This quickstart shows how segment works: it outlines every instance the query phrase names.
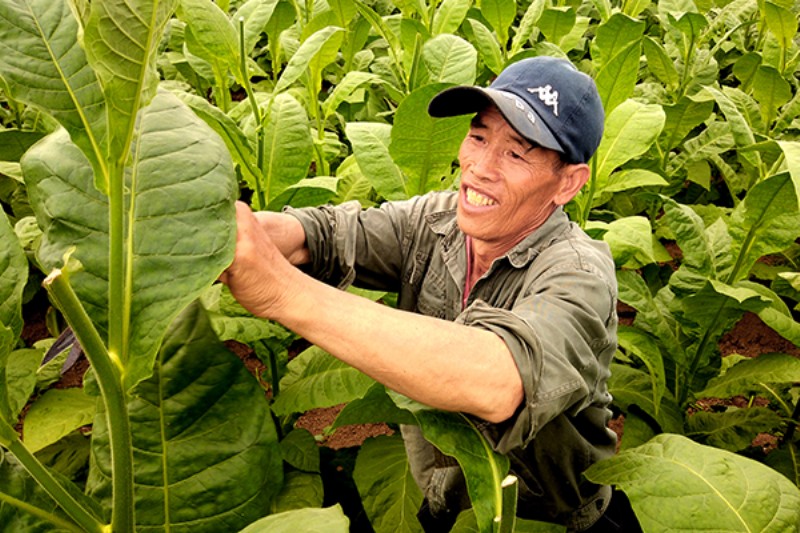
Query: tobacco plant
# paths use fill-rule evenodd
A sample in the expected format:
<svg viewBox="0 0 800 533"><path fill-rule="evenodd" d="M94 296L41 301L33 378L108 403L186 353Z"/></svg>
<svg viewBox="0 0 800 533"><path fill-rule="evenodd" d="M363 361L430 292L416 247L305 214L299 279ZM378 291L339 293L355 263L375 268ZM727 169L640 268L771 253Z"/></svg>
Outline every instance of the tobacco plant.
<svg viewBox="0 0 800 533"><path fill-rule="evenodd" d="M564 1L464 0L376 2L275 0L154 2L5 0L0 6L0 66L8 147L0 151L0 197L14 224L0 220L0 435L3 448L0 520L24 531L48 522L69 530L268 530L348 528L315 438L294 423L307 410L347 403L332 427L369 422L416 425L443 452L456 458L465 472L473 509L460 515L453 531L560 531L564 528L514 519L515 483L507 478L508 461L494 452L468 417L435 411L406 400L313 347L288 360L296 338L281 327L249 316L214 279L232 257L232 201L239 194L259 210L357 201L366 206L452 187L459 180L455 156L469 118L431 119L425 109L433 95L450 84L486 84L510 62L537 53L567 57L596 80L606 112L605 138L591 164L592 178L567 211L592 235L609 243L618 266L619 299L635 311L633 322L620 327L620 348L610 384L615 410L626 418L621 453L586 472L593 481L615 484L627 493L645 531L710 529L791 531L800 520L799 360L786 354L720 357L718 341L748 312L798 346L798 258L800 168L797 15L793 2L758 0ZM347 514L360 527L360 508L374 531L420 531L415 514L423 497L411 477L401 437L370 438L354 454L341 454L360 503ZM29 407L19 440L17 417L33 391L45 390L52 361L35 373L46 347L20 348L21 305L29 299L42 269L50 293L93 365L83 393L47 391ZM74 485L77 470L53 459L53 445L75 452L71 432L94 417L87 479ZM262 379L270 399L219 341L247 343L267 365ZM62 431L40 431L53 421L45 412L59 401L75 412ZM776 449L763 457L751 444L758 433L774 435ZM746 406L703 409L708 399L744 398ZM391 305L392 294L361 293Z"/></svg>

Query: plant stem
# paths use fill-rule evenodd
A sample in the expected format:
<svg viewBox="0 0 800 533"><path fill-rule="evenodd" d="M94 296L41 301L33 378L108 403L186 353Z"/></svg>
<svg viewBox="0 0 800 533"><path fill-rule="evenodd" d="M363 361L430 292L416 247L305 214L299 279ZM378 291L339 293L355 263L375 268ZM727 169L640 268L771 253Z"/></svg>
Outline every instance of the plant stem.
<svg viewBox="0 0 800 533"><path fill-rule="evenodd" d="M89 532L103 533L106 527L72 496L22 443L18 438L9 443L7 447L36 481L58 504L75 522L77 526L53 514L4 494L0 492L0 501L5 501L38 517L46 519L61 529L66 529L79 532L84 531Z"/></svg>
<svg viewBox="0 0 800 533"><path fill-rule="evenodd" d="M109 332L108 343L108 352L120 361L124 367L127 360L124 307L125 300L124 209L124 170L121 166L113 164L110 169L109 188L109 277L108 328Z"/></svg>
<svg viewBox="0 0 800 533"><path fill-rule="evenodd" d="M113 353L107 350L99 334L71 286L65 272L57 269L44 280L44 285L62 312L74 332L94 370L106 410L111 454L112 478L112 530L116 533L124 533L133 532L135 527L134 510L134 484L132 439L127 402L127 396L123 387L123 367Z"/></svg>
<svg viewBox="0 0 800 533"><path fill-rule="evenodd" d="M244 17L239 17L239 39L240 69L245 91L247 95L256 124L257 148L257 164L258 172L255 177L254 190L257 200L256 207L260 209L265 209L264 200L265 202L264 194L261 184L261 177L263 174L263 162L264 140L265 132L260 109L253 90L247 66L244 39Z"/></svg>

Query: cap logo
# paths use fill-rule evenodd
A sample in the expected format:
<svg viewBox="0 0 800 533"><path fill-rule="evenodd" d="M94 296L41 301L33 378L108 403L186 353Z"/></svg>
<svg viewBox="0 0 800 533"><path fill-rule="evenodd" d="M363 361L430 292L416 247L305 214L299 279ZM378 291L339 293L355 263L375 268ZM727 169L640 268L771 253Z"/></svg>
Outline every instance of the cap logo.
<svg viewBox="0 0 800 533"><path fill-rule="evenodd" d="M553 90L551 85L549 84L543 87L528 88L527 91L532 94L538 94L540 100L547 106L553 108L553 112L555 116L558 116L558 100L559 92Z"/></svg>

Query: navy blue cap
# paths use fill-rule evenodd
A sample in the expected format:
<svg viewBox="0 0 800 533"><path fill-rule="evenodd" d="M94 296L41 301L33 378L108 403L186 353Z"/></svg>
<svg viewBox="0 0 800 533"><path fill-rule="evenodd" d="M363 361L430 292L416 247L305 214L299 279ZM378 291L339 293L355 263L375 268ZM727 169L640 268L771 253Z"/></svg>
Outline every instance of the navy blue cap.
<svg viewBox="0 0 800 533"><path fill-rule="evenodd" d="M428 111L432 117L447 117L478 112L491 104L495 104L504 117L517 132L532 143L562 153L566 161L573 163L587 163L596 150L602 137L604 124L604 110L595 84L591 77L579 71L567 60L544 55L520 60L504 69L488 88L461 86L448 88L436 95L429 104Z"/></svg>

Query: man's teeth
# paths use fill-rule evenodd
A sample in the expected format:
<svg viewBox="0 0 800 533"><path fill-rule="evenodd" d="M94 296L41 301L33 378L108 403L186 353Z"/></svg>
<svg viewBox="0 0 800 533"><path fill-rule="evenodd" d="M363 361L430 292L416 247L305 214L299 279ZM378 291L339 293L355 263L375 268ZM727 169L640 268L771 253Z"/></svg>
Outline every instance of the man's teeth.
<svg viewBox="0 0 800 533"><path fill-rule="evenodd" d="M495 201L467 187L466 192L466 198L469 204L476 206L485 206L494 205Z"/></svg>

